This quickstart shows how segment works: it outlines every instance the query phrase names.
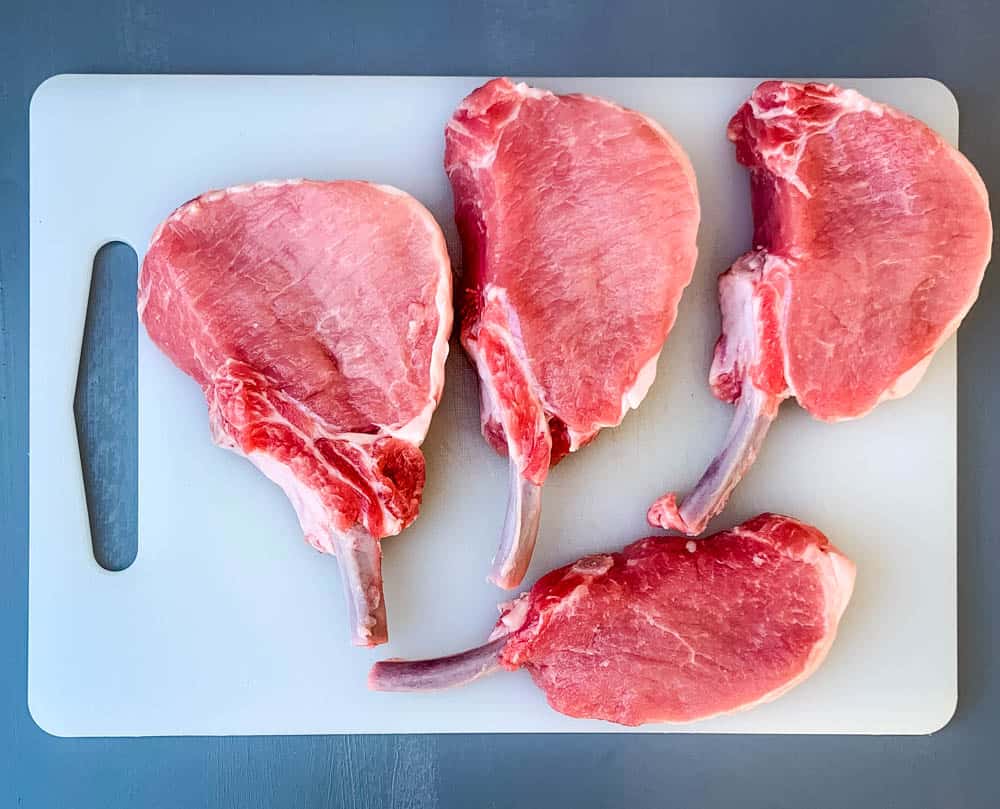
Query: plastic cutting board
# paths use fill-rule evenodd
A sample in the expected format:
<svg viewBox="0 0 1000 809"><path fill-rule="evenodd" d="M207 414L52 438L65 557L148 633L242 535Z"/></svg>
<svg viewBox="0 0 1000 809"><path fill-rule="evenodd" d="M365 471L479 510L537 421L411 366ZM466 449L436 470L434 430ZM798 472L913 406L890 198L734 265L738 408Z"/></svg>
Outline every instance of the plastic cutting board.
<svg viewBox="0 0 1000 809"><path fill-rule="evenodd" d="M434 694L380 694L367 691L364 678L372 661L387 656L426 656L460 650L486 638L504 594L484 581L504 513L507 465L479 437L475 377L454 343L444 397L424 446L428 477L422 515L402 536L386 540L384 568L391 643L372 652L350 648L335 561L307 548L284 495L244 460L211 445L201 390L163 357L142 332L139 347L139 552L134 565L119 573L106 572L93 560L72 407L93 256L103 243L122 239L141 256L155 227L175 206L205 190L272 177L361 178L398 185L425 203L443 224L457 258L449 188L442 168L443 128L457 102L484 79L465 77L78 76L53 77L34 94L30 116L31 219L29 707L42 728L61 735L253 734L396 732L617 731L611 724L567 719L549 709L525 672L494 676L464 689ZM756 464L713 527L726 527L763 510L785 512L816 524L858 563L857 590L828 661L813 678L774 704L689 726L649 726L641 731L926 733L948 722L956 702L956 358L954 339L940 351L918 390L854 423L822 425L788 402ZM697 173L703 210L699 263L647 401L622 424L555 469L546 486L540 540L527 581L584 553L617 548L650 532L644 521L646 506L669 486L684 490L693 483L726 431L731 409L711 396L705 378L718 328L715 277L750 244L748 181L724 135L728 118L758 82L751 78L529 78L552 91L601 94L659 119L688 151ZM928 79L872 79L841 82L921 118L955 143L958 107L946 87Z"/></svg>

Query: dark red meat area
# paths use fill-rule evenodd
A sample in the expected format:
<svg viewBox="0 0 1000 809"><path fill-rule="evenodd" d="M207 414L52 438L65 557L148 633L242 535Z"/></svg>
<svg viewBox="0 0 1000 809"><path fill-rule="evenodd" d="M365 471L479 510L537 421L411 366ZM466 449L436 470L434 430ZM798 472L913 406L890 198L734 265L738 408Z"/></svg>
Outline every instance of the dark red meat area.
<svg viewBox="0 0 1000 809"><path fill-rule="evenodd" d="M296 404L276 393L273 385L244 363L229 363L226 375L206 387L206 395L216 428L226 432L220 443L234 443L241 452L252 458L259 452L288 467L304 487L316 493L327 510L332 528L345 531L355 524L363 524L374 537L384 536L383 507L406 527L418 514L425 478L423 454L411 444L391 437L382 437L367 445L323 436Z"/></svg>

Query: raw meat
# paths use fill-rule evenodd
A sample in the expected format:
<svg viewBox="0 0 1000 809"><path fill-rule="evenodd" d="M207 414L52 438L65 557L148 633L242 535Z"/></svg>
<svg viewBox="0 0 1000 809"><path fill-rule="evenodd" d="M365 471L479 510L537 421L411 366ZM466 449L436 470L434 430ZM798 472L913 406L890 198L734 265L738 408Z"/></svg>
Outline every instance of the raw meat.
<svg viewBox="0 0 1000 809"><path fill-rule="evenodd" d="M852 591L856 567L817 530L790 517L764 514L700 543L677 537L652 537L635 542L620 553L592 555L546 575L527 593L501 607L501 617L487 645L452 657L422 661L382 661L372 669L368 685L377 690L426 690L467 683L502 666L510 671L525 667L555 710L573 717L601 719L630 726L653 722L686 722L750 708L778 697L809 677L826 658Z"/></svg>
<svg viewBox="0 0 1000 809"><path fill-rule="evenodd" d="M728 134L740 163L750 168L755 247L719 278L722 326L709 381L715 396L737 406L723 449L679 508L673 493L660 498L649 510L649 523L697 536L724 506L729 495L754 460L783 399L792 396L815 418L830 422L861 417L883 401L904 396L916 386L938 348L952 335L974 302L991 253L992 231L986 188L972 165L928 126L896 110L835 86L768 81L758 87L729 123Z"/></svg>
<svg viewBox="0 0 1000 809"><path fill-rule="evenodd" d="M654 379L657 359L676 316L678 300L694 269L699 208L694 173L685 153L657 122L602 99L579 95L562 96L497 78L467 96L447 125L445 165L454 192L456 220L463 244L464 278L462 341L480 376L482 429L487 440L500 453L509 456L511 486L507 517L490 579L505 588L517 587L527 570L538 529L541 488L550 467L594 438L601 428L618 425L628 410L640 405Z"/></svg>
<svg viewBox="0 0 1000 809"><path fill-rule="evenodd" d="M369 646L387 641L379 539L398 533L417 517L424 481L424 460L419 448L441 394L452 319L450 265L442 233L431 215L413 198L394 188L353 181L326 182L296 180L260 183L207 193L180 207L156 230L139 278L139 313L152 340L185 372L201 384L208 402L211 433L216 443L246 456L288 495L311 546L337 555L350 608L354 643Z"/></svg>

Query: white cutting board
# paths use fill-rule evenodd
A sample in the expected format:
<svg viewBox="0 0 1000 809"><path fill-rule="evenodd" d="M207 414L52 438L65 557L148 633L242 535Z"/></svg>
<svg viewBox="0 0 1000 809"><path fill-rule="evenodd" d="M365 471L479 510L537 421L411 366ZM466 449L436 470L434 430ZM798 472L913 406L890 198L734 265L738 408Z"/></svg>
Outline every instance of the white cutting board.
<svg viewBox="0 0 1000 809"><path fill-rule="evenodd" d="M134 565L120 573L105 572L93 560L71 405L94 253L108 240L123 240L141 256L155 227L175 206L205 190L272 177L361 178L397 185L425 203L442 223L457 258L449 188L441 166L444 122L479 78L58 76L44 83L32 99L30 119L31 220L29 708L42 728L59 735L112 735L397 732L614 731L610 724L568 719L548 709L526 673L498 674L464 689L434 694L380 694L366 690L366 671L380 657L437 655L479 644L490 631L502 593L484 581L504 513L507 465L479 437L475 377L454 344L445 393L426 442L427 484L421 517L404 535L386 541L384 566L391 644L369 652L350 647L336 562L307 548L282 493L245 461L211 445L201 390L167 361L142 333L139 349L139 551ZM812 679L772 705L686 727L650 726L644 731L927 733L949 721L956 702L956 356L952 340L938 354L917 392L854 423L820 425L787 403L756 464L713 528L726 527L764 510L783 511L815 524L858 563L857 588L828 661ZM528 580L586 553L616 548L651 532L643 522L647 505L666 489L690 487L722 440L732 410L710 396L705 377L718 326L715 278L750 242L747 179L724 136L727 119L757 83L754 79L541 78L531 81L556 91L601 94L659 119L688 151L697 173L703 211L698 268L662 357L656 382L641 409L554 470L545 488L541 535ZM955 143L957 104L945 86L927 79L844 80L844 84L917 115Z"/></svg>

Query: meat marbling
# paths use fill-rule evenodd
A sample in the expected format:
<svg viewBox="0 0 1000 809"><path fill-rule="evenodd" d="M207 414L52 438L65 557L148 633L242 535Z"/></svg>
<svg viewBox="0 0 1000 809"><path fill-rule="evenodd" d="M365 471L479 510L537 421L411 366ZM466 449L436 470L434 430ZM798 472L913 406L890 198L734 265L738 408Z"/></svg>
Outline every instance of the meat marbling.
<svg viewBox="0 0 1000 809"><path fill-rule="evenodd" d="M372 689L396 691L430 690L467 683L499 668L526 668L553 708L572 717L601 719L629 726L653 722L686 722L746 709L777 698L812 675L830 650L853 589L855 566L816 529L786 516L765 514L699 543L679 537L651 537L634 543L618 553L592 555L543 576L530 591L501 607L501 616L487 644L459 655L424 661L381 661L372 670L368 681Z"/></svg>
<svg viewBox="0 0 1000 809"><path fill-rule="evenodd" d="M244 455L288 494L309 543L320 551L337 554L351 613L353 640L358 645L375 645L387 640L379 539L398 533L417 517L424 481L424 460L419 448L441 394L452 318L450 265L440 227L422 205L398 189L354 181L320 182L296 180L260 183L207 193L178 208L156 231L140 272L138 309L150 337L179 368L199 382L208 401L211 432L216 443Z"/></svg>
<svg viewBox="0 0 1000 809"><path fill-rule="evenodd" d="M542 485L551 466L595 437L601 428L618 425L628 410L639 405L652 383L659 354L676 317L678 301L694 269L699 208L694 172L684 151L656 121L602 99L580 95L559 95L497 78L471 93L458 107L446 129L445 165L454 193L456 219L463 247L462 341L480 376L482 430L490 445L509 457L511 486L507 516L490 578L505 589L518 586L526 571L537 535Z"/></svg>
<svg viewBox="0 0 1000 809"><path fill-rule="evenodd" d="M718 281L723 324L709 378L715 396L737 406L724 447L680 507L673 493L660 498L649 510L649 523L697 536L723 508L731 492L755 458L782 400L792 396L815 418L830 422L861 417L885 400L901 397L914 389L936 351L957 328L975 300L990 255L992 228L985 186L973 166L932 129L908 115L837 86L770 81L761 84L730 121L728 132L739 162L750 169L755 249L740 258Z"/></svg>

